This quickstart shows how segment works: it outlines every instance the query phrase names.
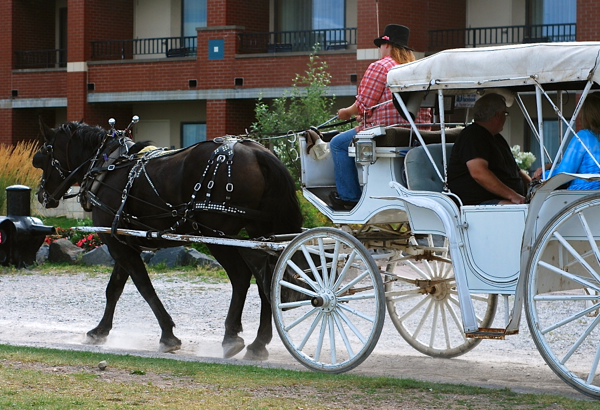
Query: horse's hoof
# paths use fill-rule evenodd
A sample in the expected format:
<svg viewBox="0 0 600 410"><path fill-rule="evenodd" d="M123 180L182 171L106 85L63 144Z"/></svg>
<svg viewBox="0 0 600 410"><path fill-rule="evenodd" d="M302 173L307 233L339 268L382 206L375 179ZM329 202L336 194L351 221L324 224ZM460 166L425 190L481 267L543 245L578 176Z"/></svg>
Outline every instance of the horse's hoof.
<svg viewBox="0 0 600 410"><path fill-rule="evenodd" d="M84 344L95 345L100 345L105 344L107 340L107 336L105 335L99 335L94 333L88 332L85 339L82 343Z"/></svg>
<svg viewBox="0 0 600 410"><path fill-rule="evenodd" d="M245 345L245 344L243 340L244 339L238 338L233 341L229 343L224 343L222 344L223 350L223 357L227 359L228 359L234 356L244 349Z"/></svg>
<svg viewBox="0 0 600 410"><path fill-rule="evenodd" d="M161 340L160 342L158 351L161 353L168 353L173 352L180 349L182 344L180 340L177 338L173 338L175 339Z"/></svg>
<svg viewBox="0 0 600 410"><path fill-rule="evenodd" d="M269 355L268 351L265 347L259 348L251 348L251 346L249 346L244 356L244 360L255 361L264 361L268 360Z"/></svg>

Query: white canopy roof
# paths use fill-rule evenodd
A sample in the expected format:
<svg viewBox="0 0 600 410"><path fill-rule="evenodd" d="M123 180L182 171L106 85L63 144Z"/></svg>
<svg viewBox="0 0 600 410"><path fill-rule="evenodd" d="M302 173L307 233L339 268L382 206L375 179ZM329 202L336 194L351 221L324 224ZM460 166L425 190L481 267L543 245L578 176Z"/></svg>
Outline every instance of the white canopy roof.
<svg viewBox="0 0 600 410"><path fill-rule="evenodd" d="M479 48L452 49L443 51L411 63L398 66L389 71L387 80L392 92L411 92L440 89L469 89L493 87L511 87L530 86L535 83L534 77L540 84L586 81L591 71L600 62L600 42L572 42L568 43L555 43L525 44ZM592 78L596 83L600 83L600 70L596 70Z"/></svg>

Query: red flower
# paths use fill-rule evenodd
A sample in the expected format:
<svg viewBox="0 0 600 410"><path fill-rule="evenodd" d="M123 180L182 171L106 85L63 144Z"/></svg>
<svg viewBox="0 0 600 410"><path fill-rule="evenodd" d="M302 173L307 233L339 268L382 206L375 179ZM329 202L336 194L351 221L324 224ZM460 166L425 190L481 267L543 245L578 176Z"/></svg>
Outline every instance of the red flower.
<svg viewBox="0 0 600 410"><path fill-rule="evenodd" d="M389 41L389 37L387 36L384 36L380 37L384 40L385 40Z"/></svg>

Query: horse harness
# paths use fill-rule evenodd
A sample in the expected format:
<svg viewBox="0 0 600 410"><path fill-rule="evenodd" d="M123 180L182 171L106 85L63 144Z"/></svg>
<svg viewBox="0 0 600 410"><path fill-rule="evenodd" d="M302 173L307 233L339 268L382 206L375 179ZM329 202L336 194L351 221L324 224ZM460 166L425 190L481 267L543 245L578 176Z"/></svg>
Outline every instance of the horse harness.
<svg viewBox="0 0 600 410"><path fill-rule="evenodd" d="M133 142L129 137L116 139L119 145L103 143L91 161L90 166L79 191L79 199L84 209L89 210L94 206L114 215L112 226L112 235L116 237L116 231L121 221L143 225L138 217L125 213L127 200L131 197L130 192L136 180L143 175L156 195L164 204L169 211L161 215L153 215L154 219L162 217L173 217L177 219L173 226L162 232L175 232L180 226L189 221L196 232L202 227L222 237L223 233L199 224L194 218L194 211L222 213L254 220L264 220L268 218L267 214L263 212L233 205L230 202L234 187L232 180L232 170L234 155L234 146L241 141L252 140L226 136L217 138L210 141L218 145L211 154L200 180L195 185L189 202L175 206L166 201L159 193L146 170L146 166L150 160L167 155L172 155L182 150L168 150L160 148L145 149L136 154L128 154ZM109 172L122 168L130 167L132 162L136 162L129 171L126 183L121 193L121 201L118 209L114 210L102 202L96 194L104 179ZM212 200L212 194L219 171L224 168L227 175L227 182L225 188L226 194L224 202L216 202ZM206 185L206 191L203 198L199 198L199 192Z"/></svg>

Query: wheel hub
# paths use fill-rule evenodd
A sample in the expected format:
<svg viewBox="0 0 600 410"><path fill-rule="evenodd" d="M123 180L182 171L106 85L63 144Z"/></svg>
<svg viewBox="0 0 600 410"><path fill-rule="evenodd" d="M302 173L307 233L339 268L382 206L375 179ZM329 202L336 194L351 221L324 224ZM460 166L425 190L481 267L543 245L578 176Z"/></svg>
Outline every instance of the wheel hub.
<svg viewBox="0 0 600 410"><path fill-rule="evenodd" d="M326 312L330 312L335 309L337 303L337 299L331 290L324 290L317 296L311 299L312 306L317 307L321 307L322 310Z"/></svg>

